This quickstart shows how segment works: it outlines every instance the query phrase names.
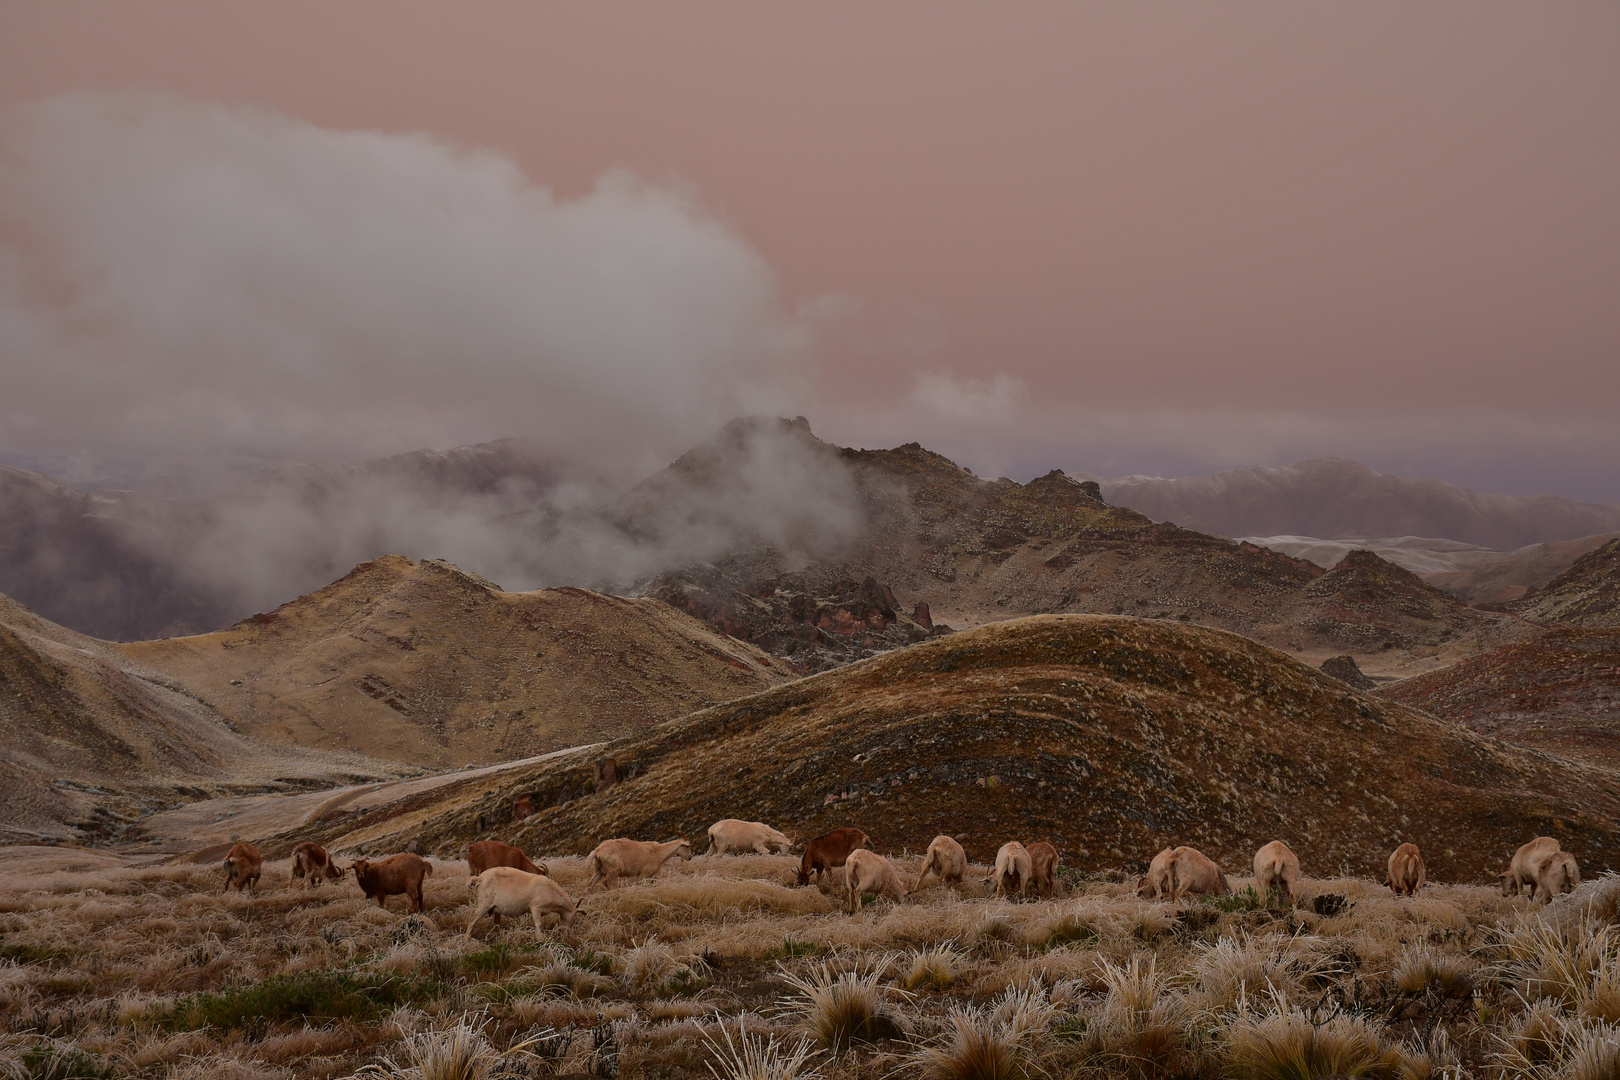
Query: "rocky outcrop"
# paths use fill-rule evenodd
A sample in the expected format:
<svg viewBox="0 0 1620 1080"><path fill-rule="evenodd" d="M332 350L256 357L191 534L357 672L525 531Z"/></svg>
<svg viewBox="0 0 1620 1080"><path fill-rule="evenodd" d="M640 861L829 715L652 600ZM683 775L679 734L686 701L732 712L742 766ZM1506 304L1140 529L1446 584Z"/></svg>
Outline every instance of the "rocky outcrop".
<svg viewBox="0 0 1620 1080"><path fill-rule="evenodd" d="M1375 688L1377 684L1363 673L1351 655L1339 655L1323 661L1319 668L1322 672L1358 689L1369 690Z"/></svg>
<svg viewBox="0 0 1620 1080"><path fill-rule="evenodd" d="M655 597L704 621L731 636L793 661L803 673L823 670L949 631L934 626L926 603L919 603L911 616L904 614L892 590L868 576L861 582L843 580L817 585L802 575L785 575L740 586L720 567L694 567L656 577L637 593Z"/></svg>

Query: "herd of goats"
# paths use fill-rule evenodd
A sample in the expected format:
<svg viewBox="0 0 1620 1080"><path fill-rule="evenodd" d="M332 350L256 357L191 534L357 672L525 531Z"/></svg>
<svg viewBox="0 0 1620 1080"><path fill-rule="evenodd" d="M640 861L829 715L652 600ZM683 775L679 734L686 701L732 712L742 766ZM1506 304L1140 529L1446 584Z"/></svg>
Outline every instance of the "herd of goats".
<svg viewBox="0 0 1620 1080"><path fill-rule="evenodd" d="M930 884L961 885L969 864L964 850L955 839L941 834L932 840L916 882L907 888L891 861L868 848L869 836L857 828L843 827L813 839L806 846L796 880L801 887L842 866L849 914L857 912L864 894L899 899ZM534 864L520 849L496 840L484 840L465 848L475 909L466 936L483 916L532 917L538 932L548 916L571 926L578 906L550 876L545 863ZM294 848L291 875L312 885L343 879L350 870L366 896L384 907L387 896L405 895L410 913L423 910L422 880L433 872L430 862L415 853L399 853L374 862L356 858L347 869L339 866L322 846L307 841ZM1519 847L1500 879L1503 894L1547 903L1580 884L1577 860L1550 837L1539 837ZM1192 847L1181 846L1160 851L1138 886L1138 896L1177 902L1189 895L1230 895L1231 888L1219 865ZM662 843L619 838L602 842L586 857L590 873L584 889L657 876L670 858L692 858L692 843L683 835ZM1052 896L1060 853L1049 843L1008 841L999 848L993 872L983 880L986 896ZM764 823L727 819L710 826L708 854L786 854L795 841ZM1254 887L1267 904L1277 894L1296 907L1301 866L1295 853L1279 839L1262 846L1253 857ZM1413 896L1425 883L1425 866L1417 845L1403 842L1389 858L1386 884L1398 895ZM224 858L225 889L252 890L260 878L263 858L253 844L237 843Z"/></svg>

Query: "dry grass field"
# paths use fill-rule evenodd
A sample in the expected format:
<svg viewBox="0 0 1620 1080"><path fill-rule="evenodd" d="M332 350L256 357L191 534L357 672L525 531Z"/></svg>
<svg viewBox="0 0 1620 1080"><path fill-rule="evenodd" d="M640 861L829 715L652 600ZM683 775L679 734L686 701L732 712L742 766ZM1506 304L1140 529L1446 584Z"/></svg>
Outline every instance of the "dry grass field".
<svg viewBox="0 0 1620 1080"><path fill-rule="evenodd" d="M0 878L0 1077L410 1077L428 1080L510 1076L727 1077L1163 1077L1612 1078L1620 1074L1620 877L1605 874L1543 910L1476 885L1435 885L1406 901L1367 879L1307 880L1298 910L1266 910L1236 877L1236 897L1175 905L1138 900L1129 882L1068 876L1052 901L985 901L975 880L959 894L942 887L845 915L835 892L792 887L793 857L695 857L651 882L587 895L575 925L537 934L532 924L480 922L469 942L465 864L436 860L422 917L364 902L352 881L311 890L290 887L286 862L269 863L258 895L222 894L214 867L95 868ZM551 874L577 898L584 880L583 859L550 859ZM909 884L919 868L915 857L896 860Z"/></svg>

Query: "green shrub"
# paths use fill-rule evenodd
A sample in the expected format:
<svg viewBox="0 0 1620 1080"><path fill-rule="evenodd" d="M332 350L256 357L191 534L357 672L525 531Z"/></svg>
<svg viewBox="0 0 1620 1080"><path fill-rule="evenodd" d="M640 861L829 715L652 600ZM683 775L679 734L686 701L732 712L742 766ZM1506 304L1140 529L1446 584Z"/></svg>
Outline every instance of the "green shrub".
<svg viewBox="0 0 1620 1080"><path fill-rule="evenodd" d="M69 1046L46 1042L34 1046L25 1051L20 1060L21 1072L14 1074L34 1080L103 1080L114 1075L112 1067L102 1063L98 1055Z"/></svg>
<svg viewBox="0 0 1620 1080"><path fill-rule="evenodd" d="M763 959L767 961L798 958L818 955L825 951L825 947L816 943L800 941L789 936L785 938L780 946L774 946L765 952Z"/></svg>
<svg viewBox="0 0 1620 1080"><path fill-rule="evenodd" d="M183 999L159 1018L164 1027L177 1030L255 1028L269 1024L322 1022L337 1019L376 1020L395 1007L427 1001L443 990L437 981L377 973L336 970L308 970L289 975L280 975L246 986L229 988L219 992L202 992Z"/></svg>
<svg viewBox="0 0 1620 1080"><path fill-rule="evenodd" d="M1259 910L1266 905L1253 886L1249 886L1240 891L1227 896L1207 896L1202 902L1224 912L1239 912Z"/></svg>

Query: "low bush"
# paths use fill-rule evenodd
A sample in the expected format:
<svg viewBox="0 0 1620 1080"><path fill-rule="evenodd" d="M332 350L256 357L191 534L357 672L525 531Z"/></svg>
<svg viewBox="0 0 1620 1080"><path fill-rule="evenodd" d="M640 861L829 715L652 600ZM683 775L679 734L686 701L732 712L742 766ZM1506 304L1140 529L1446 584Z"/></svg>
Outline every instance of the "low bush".
<svg viewBox="0 0 1620 1080"><path fill-rule="evenodd" d="M428 1001L442 993L443 985L435 981L381 973L344 970L314 969L273 977L249 985L190 995L159 1016L159 1025L170 1030L261 1028L268 1024L346 1019L377 1020L394 1007Z"/></svg>

